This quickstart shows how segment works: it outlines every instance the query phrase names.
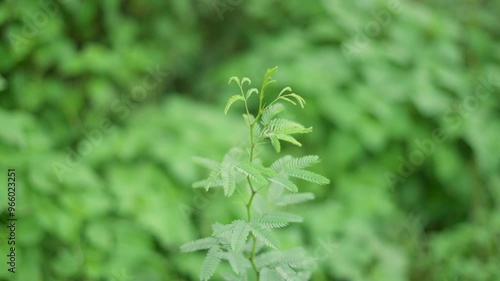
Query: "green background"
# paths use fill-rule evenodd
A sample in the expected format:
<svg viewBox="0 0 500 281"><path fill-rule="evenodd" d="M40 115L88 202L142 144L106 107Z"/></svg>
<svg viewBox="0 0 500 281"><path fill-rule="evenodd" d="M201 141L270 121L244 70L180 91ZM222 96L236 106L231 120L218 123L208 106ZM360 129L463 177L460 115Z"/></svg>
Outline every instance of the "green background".
<svg viewBox="0 0 500 281"><path fill-rule="evenodd" d="M68 281L197 280L204 253L179 253L180 244L209 235L211 222L227 223L243 215L245 207L219 193L191 189L191 183L206 176L206 172L194 164L191 157L199 155L219 160L230 147L244 144L247 136L239 105L225 117L223 111L225 101L239 90L226 84L230 76L249 76L256 88L268 67L279 66L273 93L288 85L307 100L307 108L288 110L288 115L315 129L313 134L301 137L302 149L283 144L283 154L300 155L319 154L323 162L313 170L331 179L330 186L301 185L301 190L313 192L317 199L292 209L306 218L303 224L277 231L285 248L302 245L319 261L312 280L365 281L435 280L440 281L500 281L500 1L427 1L299 1L202 0L184 1L152 0L100 1L54 0L26 1L3 0L0 4L0 121L1 213L3 225L7 216L7 168L17 168L17 271L14 276L6 270L6 227L0 230L0 280L40 281ZM265 160L268 164L275 158L270 147Z"/></svg>

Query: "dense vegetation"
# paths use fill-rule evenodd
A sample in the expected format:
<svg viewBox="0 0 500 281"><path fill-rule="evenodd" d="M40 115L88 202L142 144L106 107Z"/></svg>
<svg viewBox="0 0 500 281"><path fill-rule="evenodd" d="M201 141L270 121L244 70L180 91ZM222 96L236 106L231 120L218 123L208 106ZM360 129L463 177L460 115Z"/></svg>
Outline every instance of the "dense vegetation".
<svg viewBox="0 0 500 281"><path fill-rule="evenodd" d="M289 85L307 100L306 109L290 109L287 114L314 126L314 134L302 135L303 150L283 143L281 152L296 157L309 154L321 155L322 161L311 170L328 177L332 184L320 187L306 183L302 189L315 194L315 200L288 209L303 216L304 222L278 232L282 250L302 245L317 262L311 280L374 281L426 280L437 281L500 281L500 58L499 1L378 1L244 1L214 0L200 1L131 0L86 1L54 0L30 1L0 1L0 163L3 185L8 166L18 170L18 269L15 280L45 281L90 280L198 280L204 254L181 254L179 248L184 242L211 235L213 221L229 222L245 215L241 203L229 202L222 192L193 190L191 184L207 174L191 160L196 154L219 160L230 147L242 145L246 132L236 111L224 116L222 110L228 97L238 93L226 84L228 76L251 76L257 85L264 69L279 65L273 92ZM2 188L0 212L4 224L7 211L6 197ZM0 280L13 280L1 258ZM1 231L0 252L3 258L8 249ZM271 153L263 153L263 162L272 163Z"/></svg>

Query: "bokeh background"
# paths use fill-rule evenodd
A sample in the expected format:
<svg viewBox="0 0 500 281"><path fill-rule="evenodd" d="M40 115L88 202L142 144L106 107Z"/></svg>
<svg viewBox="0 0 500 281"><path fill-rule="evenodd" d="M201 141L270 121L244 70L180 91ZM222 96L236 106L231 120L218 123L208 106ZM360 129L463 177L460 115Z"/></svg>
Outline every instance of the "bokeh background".
<svg viewBox="0 0 500 281"><path fill-rule="evenodd" d="M249 76L257 86L268 67L278 66L276 91L287 85L306 98L307 108L289 110L289 115L314 128L314 133L300 138L305 148L285 146L282 153L294 155L319 154L323 160L314 170L328 176L333 183L325 187L302 185L301 189L313 192L317 199L292 209L306 218L303 224L278 231L285 248L302 245L319 261L312 280L364 281L434 280L439 281L500 281L500 0L351 1L330 0L308 1L193 0L189 1L154 0L94 1L60 0L20 1L0 1L0 128L1 206L2 223L6 223L6 168L17 168L18 185L17 274L6 272L6 228L0 231L1 280L40 281L126 281L197 280L204 253L181 254L178 247L187 241L209 235L212 221L228 222L241 215L243 206L217 192L193 191L191 184L207 174L193 163L192 157L198 155L219 160L230 147L244 144L246 130L238 107L225 117L222 110L228 97L237 93L237 87L226 85L230 75ZM266 162L275 158L270 148Z"/></svg>

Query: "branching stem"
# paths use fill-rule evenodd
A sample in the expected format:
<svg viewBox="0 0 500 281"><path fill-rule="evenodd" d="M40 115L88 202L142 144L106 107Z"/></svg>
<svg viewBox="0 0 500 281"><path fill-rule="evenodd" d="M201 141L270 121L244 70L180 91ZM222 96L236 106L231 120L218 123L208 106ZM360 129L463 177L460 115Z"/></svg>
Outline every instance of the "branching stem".
<svg viewBox="0 0 500 281"><path fill-rule="evenodd" d="M279 98L279 96L270 104L266 106L263 102L265 86L266 81L265 80L260 91L259 102L259 106L257 116L251 121L247 100L244 101L250 133L250 150L249 161L252 162L254 161L255 148L259 143L261 139L257 140L257 142L254 141L254 127L262 115L266 108L275 103ZM253 241L252 249L250 255L249 259L253 269L256 274L256 280L259 281L260 279L260 271L255 262L256 249L257 243L257 238L252 232L251 234ZM252 216L251 210L253 201L255 196L258 192L254 187L250 178L251 177L247 177L247 181L250 188L251 194L248 202L246 205L248 222L250 223ZM240 89L243 97L245 97L242 88L240 83ZM266 82L269 84L270 82Z"/></svg>
<svg viewBox="0 0 500 281"><path fill-rule="evenodd" d="M250 132L250 152L249 161L251 162L253 161L255 148L257 144L254 141L254 126L256 121L257 123L257 118L251 121L248 113L249 126ZM256 274L256 280L259 281L260 279L260 271L255 262L255 259L257 240L253 233L251 234L253 241L252 249L250 255L250 262L252 267ZM250 177L247 177L247 181L251 191L251 195L247 204L246 203L247 213L247 217L249 224L251 220L251 209L253 201L257 192L254 188ZM259 105L259 109L258 118L261 114L261 108Z"/></svg>

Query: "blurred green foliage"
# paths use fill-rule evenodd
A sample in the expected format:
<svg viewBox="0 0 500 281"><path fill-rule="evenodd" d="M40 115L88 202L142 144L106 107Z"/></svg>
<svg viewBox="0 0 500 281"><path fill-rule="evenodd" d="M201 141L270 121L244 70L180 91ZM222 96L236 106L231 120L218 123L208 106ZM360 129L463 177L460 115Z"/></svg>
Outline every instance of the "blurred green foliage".
<svg viewBox="0 0 500 281"><path fill-rule="evenodd" d="M191 183L205 175L190 159L197 154L216 159L230 147L244 143L241 116L223 114L224 101L235 92L225 84L231 75L261 77L265 68L279 65L277 90L287 84L307 99L307 108L300 113L304 124L314 126L315 133L301 139L308 153L320 155L324 162L316 170L332 179L330 187L303 187L316 194L317 199L293 210L305 216L304 224L280 233L284 247L303 244L319 263L312 280L387 281L411 280L462 281L500 281L500 64L499 1L382 1L240 1L218 0L194 1L127 0L90 1L62 0L20 1L8 0L0 2L0 162L2 183L6 183L7 166L18 170L18 263L14 281L110 280L196 280L203 256L179 254L178 246L186 241L209 235L211 221L227 222L242 215L243 208L235 202L228 203L222 194L191 190ZM0 280L13 280L4 261L8 246L2 229ZM5 190L0 197L2 219L7 215ZM296 154L295 147L283 146L283 153Z"/></svg>

